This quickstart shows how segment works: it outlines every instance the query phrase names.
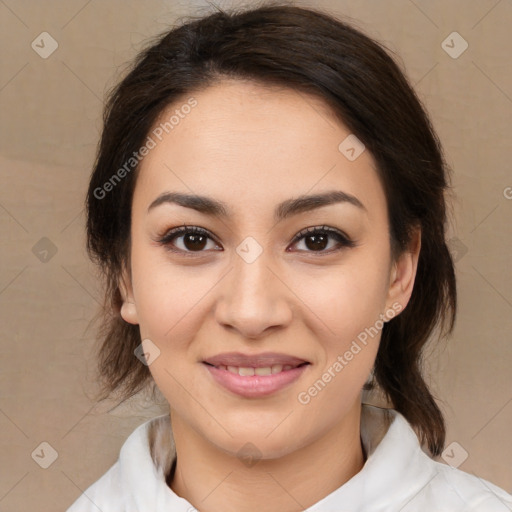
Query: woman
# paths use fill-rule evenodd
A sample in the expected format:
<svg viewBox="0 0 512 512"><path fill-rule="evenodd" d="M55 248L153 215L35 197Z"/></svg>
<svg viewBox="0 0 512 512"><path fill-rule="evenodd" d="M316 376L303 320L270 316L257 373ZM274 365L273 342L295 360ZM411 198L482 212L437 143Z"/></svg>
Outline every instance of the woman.
<svg viewBox="0 0 512 512"><path fill-rule="evenodd" d="M315 10L275 5L230 14L219 12L172 29L139 56L130 73L114 90L107 105L103 135L88 192L88 250L104 271L109 308L105 312L99 367L107 395L117 390L126 399L153 382L169 402L170 413L140 425L123 445L118 462L77 500L67 512L90 511L322 511L499 511L512 508L512 496L492 484L432 459L444 450L445 421L422 376L420 362L423 348L432 334L446 335L453 329L456 307L456 285L452 259L445 243L447 171L437 137L422 106L396 64L378 44L350 26ZM363 389L379 388L394 406L388 410L362 404Z"/></svg>

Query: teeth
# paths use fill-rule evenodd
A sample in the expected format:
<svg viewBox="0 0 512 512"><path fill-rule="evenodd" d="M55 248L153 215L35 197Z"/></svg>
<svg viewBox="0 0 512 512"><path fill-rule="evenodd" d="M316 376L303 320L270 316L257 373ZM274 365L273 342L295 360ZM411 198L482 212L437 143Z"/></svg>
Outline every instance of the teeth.
<svg viewBox="0 0 512 512"><path fill-rule="evenodd" d="M220 369L229 371L229 372L237 374L241 376L248 376L259 375L261 376L274 374L294 368L292 365L282 365L279 364L271 366L254 368L250 367L240 367L220 365L216 368Z"/></svg>
<svg viewBox="0 0 512 512"><path fill-rule="evenodd" d="M254 370L254 374L257 375L270 375L272 372L272 368L270 367L261 367L259 368L255 368Z"/></svg>

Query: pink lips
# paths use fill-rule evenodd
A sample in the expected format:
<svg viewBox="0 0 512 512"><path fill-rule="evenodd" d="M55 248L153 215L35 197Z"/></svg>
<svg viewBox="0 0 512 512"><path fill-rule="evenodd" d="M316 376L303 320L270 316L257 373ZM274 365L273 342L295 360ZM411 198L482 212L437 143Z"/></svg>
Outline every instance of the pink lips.
<svg viewBox="0 0 512 512"><path fill-rule="evenodd" d="M202 362L203 366L209 371L215 381L225 388L233 393L247 398L267 396L289 385L300 377L311 363L303 359L285 354L272 352L268 352L257 354L245 354L237 352L230 352L209 357ZM247 368L256 368L271 367L275 365L292 366L292 368L268 375L250 375L244 376L228 371L227 366Z"/></svg>

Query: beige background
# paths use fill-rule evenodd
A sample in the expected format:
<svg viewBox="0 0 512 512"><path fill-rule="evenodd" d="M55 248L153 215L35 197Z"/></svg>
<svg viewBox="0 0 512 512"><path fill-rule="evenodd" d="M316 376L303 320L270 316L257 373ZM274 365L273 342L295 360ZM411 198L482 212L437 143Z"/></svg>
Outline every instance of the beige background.
<svg viewBox="0 0 512 512"><path fill-rule="evenodd" d="M97 310L101 289L84 251L84 196L101 125L102 98L146 39L166 28L182 15L197 14L207 2L145 1L0 1L0 38L2 54L0 82L1 134L0 234L2 238L0 280L1 364L0 426L1 430L0 511L63 510L116 461L120 446L135 426L167 409L141 400L110 411L90 401L94 330L89 324ZM353 18L358 26L399 54L406 72L431 113L455 176L454 224L449 235L456 259L460 298L459 318L453 338L433 353L429 362L432 384L448 420L447 445L456 440L454 454L460 458L466 449L468 457L459 468L491 481L512 493L512 338L511 212L512 208L511 130L512 108L512 3L508 0L409 1L327 0L319 2L296 2L300 5L318 5ZM42 59L31 47L31 43L42 32L47 30L60 46L48 59ZM440 45L455 30L470 44L458 59L451 58ZM49 443L59 456L48 469L42 469L30 456L43 441ZM42 248L48 250L47 261L40 261ZM218 2L223 7L241 3Z"/></svg>

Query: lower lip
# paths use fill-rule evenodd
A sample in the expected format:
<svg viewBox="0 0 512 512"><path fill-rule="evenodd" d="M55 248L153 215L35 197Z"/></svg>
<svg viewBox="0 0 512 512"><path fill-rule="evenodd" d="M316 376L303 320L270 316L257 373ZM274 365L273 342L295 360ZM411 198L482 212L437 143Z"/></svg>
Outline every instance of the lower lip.
<svg viewBox="0 0 512 512"><path fill-rule="evenodd" d="M253 397L260 397L267 396L278 391L296 381L311 364L308 364L288 370L285 370L275 374L261 376L257 375L251 376L243 376L203 363L215 380L224 387L235 394L248 398Z"/></svg>

